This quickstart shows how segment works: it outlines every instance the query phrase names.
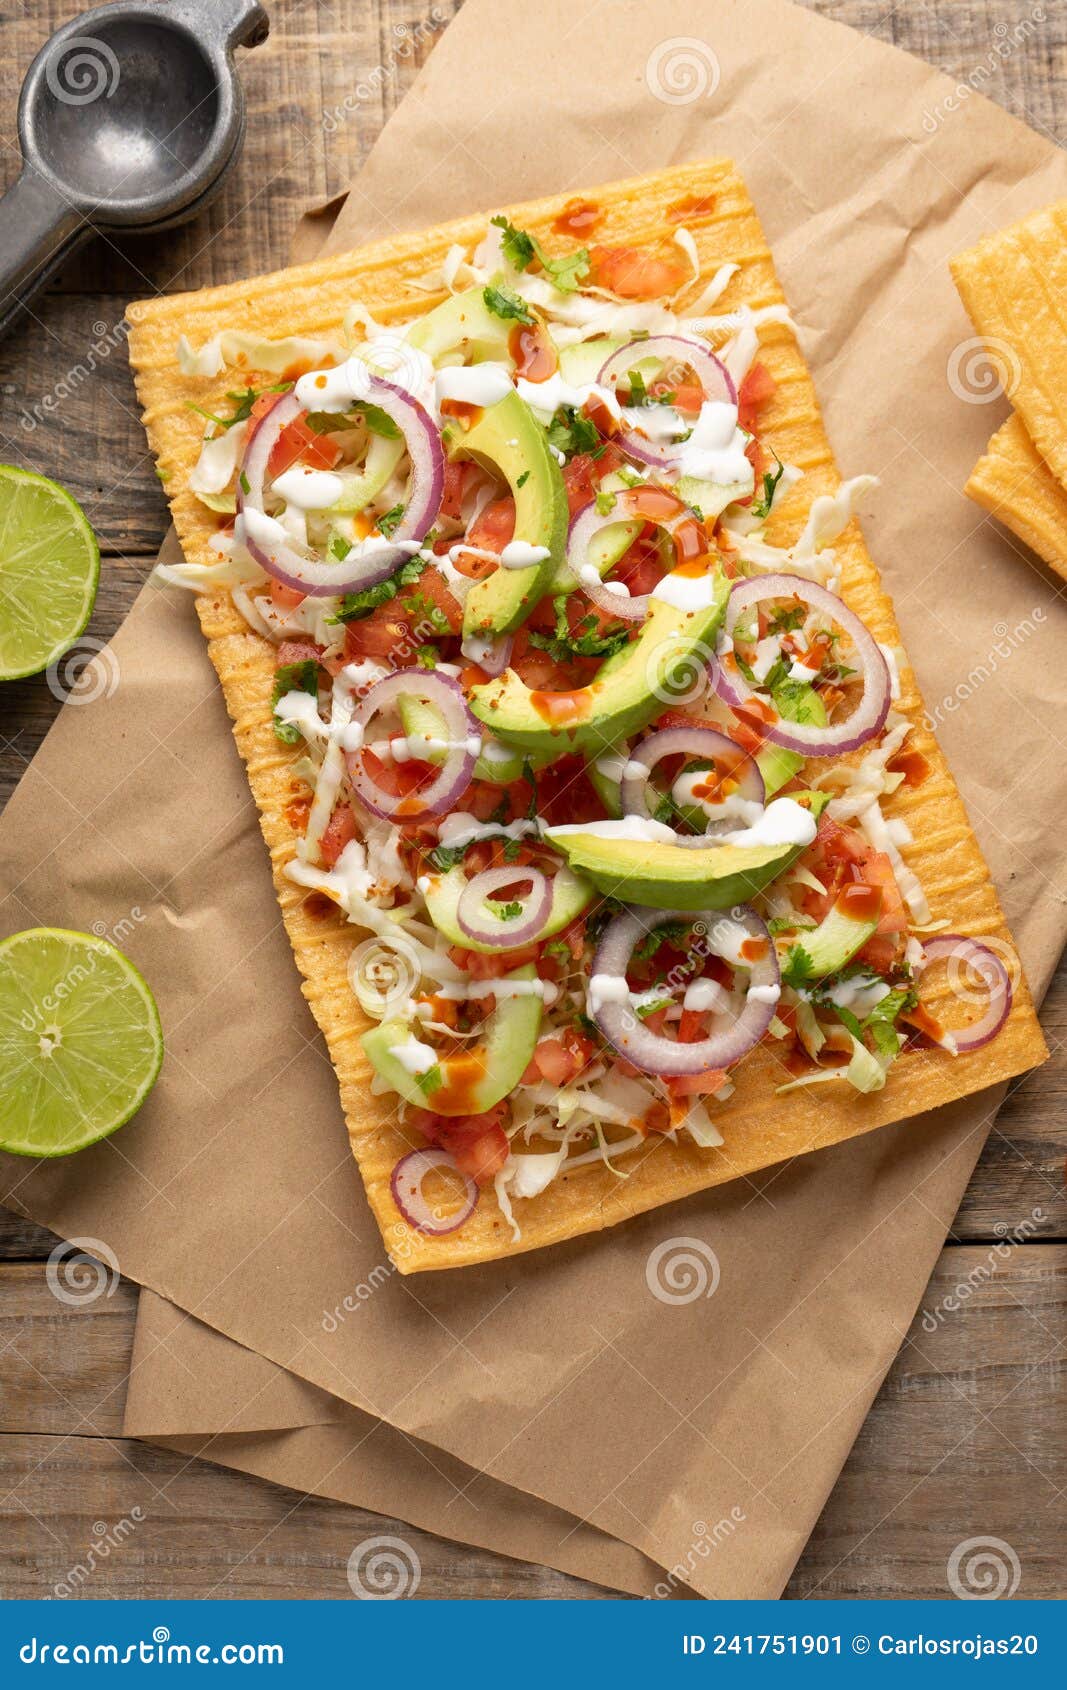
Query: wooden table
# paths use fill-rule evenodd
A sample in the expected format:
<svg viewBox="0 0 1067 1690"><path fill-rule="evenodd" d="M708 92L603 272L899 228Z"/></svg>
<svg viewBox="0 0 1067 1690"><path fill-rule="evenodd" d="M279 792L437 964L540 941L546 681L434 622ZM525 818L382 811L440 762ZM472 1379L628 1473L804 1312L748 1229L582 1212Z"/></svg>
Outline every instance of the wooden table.
<svg viewBox="0 0 1067 1690"><path fill-rule="evenodd" d="M1067 1595L1063 1550L1067 1217L1063 1173L1067 1142L1067 967L1061 969L1042 1014L1054 1058L1038 1075L1016 1087L1001 1114L943 1251L925 1306L959 1305L910 1333L794 1575L791 1596L945 1596L947 1555L963 1538L996 1536L1011 1545L1021 1561L1020 1598ZM273 0L270 42L242 60L250 118L244 158L219 203L193 225L150 240L99 241L77 258L0 351L0 431L3 457L60 478L87 508L106 557L91 633L106 639L119 624L149 569L168 519L141 428L121 341L112 336L129 297L226 281L281 262L302 207L342 190L433 44L420 0ZM94 1522L117 1522L139 1507L146 1518L81 1589L88 1596L349 1596L345 1562L359 1539L391 1527L384 1520L120 1438L121 1412L137 1302L133 1284L81 1311L59 1305L46 1287L42 1263L55 1240L0 1210L0 1498L0 1595L46 1596L93 1540ZM818 9L911 50L963 79L1024 14L1014 0L817 0ZM583 1597L603 1593L568 1578L402 1528L423 1562L422 1597ZM984 91L1049 135L1067 134L1067 14L1048 3L1028 40L1004 60ZM71 12L71 0L19 0L0 7L4 58L0 68L0 170L6 183L17 173L14 119L20 77L34 51ZM0 699L0 798L10 793L59 707L41 678L8 686ZM1006 1249L1002 1233L1029 1214L1041 1215L1028 1242ZM322 114L340 106L362 82L360 102L327 134ZM412 49L396 54L397 28L415 37ZM49 413L41 398L62 391L62 405ZM437 0L436 16L456 10L455 0Z"/></svg>

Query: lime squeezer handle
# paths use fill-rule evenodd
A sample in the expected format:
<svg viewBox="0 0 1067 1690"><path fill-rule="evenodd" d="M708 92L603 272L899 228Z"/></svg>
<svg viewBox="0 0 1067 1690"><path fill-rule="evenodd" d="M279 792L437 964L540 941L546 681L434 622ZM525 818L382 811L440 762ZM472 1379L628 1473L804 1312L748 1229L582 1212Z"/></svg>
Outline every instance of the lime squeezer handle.
<svg viewBox="0 0 1067 1690"><path fill-rule="evenodd" d="M0 200L0 335L4 334L32 296L47 282L73 249L91 234L91 228L81 212L60 194L52 184L29 165L24 165L21 174Z"/></svg>

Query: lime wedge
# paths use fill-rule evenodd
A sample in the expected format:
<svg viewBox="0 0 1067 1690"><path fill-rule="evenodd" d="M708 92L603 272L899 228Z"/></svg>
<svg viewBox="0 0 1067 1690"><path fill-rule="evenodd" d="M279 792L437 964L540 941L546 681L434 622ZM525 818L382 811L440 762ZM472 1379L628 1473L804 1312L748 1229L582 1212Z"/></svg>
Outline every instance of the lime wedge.
<svg viewBox="0 0 1067 1690"><path fill-rule="evenodd" d="M0 681L35 674L56 661L81 635L92 613L99 577L99 548L95 534L80 507L66 491L43 476L0 463Z"/></svg>
<svg viewBox="0 0 1067 1690"><path fill-rule="evenodd" d="M0 941L0 1148L22 1155L44 1157L64 1155L86 1147L122 1126L138 1109L155 1083L163 1058L163 1038L156 1004L141 974L109 941L86 934L55 928L35 928Z"/></svg>

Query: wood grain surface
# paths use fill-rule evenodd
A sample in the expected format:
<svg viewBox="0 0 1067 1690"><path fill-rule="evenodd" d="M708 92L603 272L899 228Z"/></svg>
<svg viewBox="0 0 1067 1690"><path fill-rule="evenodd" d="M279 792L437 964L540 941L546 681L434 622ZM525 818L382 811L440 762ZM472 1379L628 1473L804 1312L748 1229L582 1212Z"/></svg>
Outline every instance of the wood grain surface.
<svg viewBox="0 0 1067 1690"><path fill-rule="evenodd" d="M1067 1314L1067 1059L1067 967L1061 968L1041 1015L1054 1058L1036 1075L1013 1087L955 1221L925 1301L796 1570L789 1596L945 1596L950 1553L968 1537L999 1538L1019 1560L1018 1597L1063 1598ZM83 1308L60 1303L48 1288L44 1263L55 1241L48 1233L0 1210L0 1596L350 1597L345 1565L359 1540L395 1528L415 1547L423 1569L419 1597L587 1597L605 1594L572 1578L446 1542L367 1514L120 1438L121 1416L136 1307L136 1288L122 1283ZM282 262L301 211L342 191L457 5L440 0L273 0L269 42L241 60L250 116L244 155L217 203L192 225L152 239L99 240L76 256L0 350L0 455L59 478L86 507L107 558L90 633L105 640L117 627L146 576L166 526L165 507L143 438L119 326L128 298L226 281ZM817 0L814 9L912 51L962 81L1028 10L1012 0ZM1067 132L1067 7L1046 5L1031 34L998 64L982 91L1061 145ZM34 52L74 10L71 0L0 0L0 184L18 175L14 114L22 75ZM9 795L60 706L41 678L7 686L0 697L0 802ZM1031 1216L1029 1240L1009 1247L1004 1232Z"/></svg>

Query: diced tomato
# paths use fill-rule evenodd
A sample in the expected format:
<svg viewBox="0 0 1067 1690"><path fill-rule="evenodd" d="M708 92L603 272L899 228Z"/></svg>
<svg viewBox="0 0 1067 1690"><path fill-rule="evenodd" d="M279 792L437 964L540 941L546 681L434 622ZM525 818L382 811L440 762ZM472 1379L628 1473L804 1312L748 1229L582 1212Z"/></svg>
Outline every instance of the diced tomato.
<svg viewBox="0 0 1067 1690"><path fill-rule="evenodd" d="M679 1022L677 1035L679 1042L686 1043L696 1042L707 1036L708 1024L708 1012L701 1010L687 1009L683 1007Z"/></svg>
<svg viewBox="0 0 1067 1690"><path fill-rule="evenodd" d="M444 517L456 521L461 519L463 502L467 493L484 472L474 461L446 459L440 514Z"/></svg>
<svg viewBox="0 0 1067 1690"><path fill-rule="evenodd" d="M253 402L250 408L250 419L253 424L267 414L285 395L279 393L265 392L259 394Z"/></svg>
<svg viewBox="0 0 1067 1690"><path fill-rule="evenodd" d="M419 595L447 621L449 634L461 631L463 616L462 606L452 593L442 572L431 564L422 571L412 591L412 595ZM417 632L429 639L445 631L435 626L439 619L420 607L419 611L411 612L415 617Z"/></svg>
<svg viewBox="0 0 1067 1690"><path fill-rule="evenodd" d="M511 495L489 502L479 513L472 524L466 537L473 546L499 552L514 536L515 516L515 502Z"/></svg>
<svg viewBox="0 0 1067 1690"><path fill-rule="evenodd" d="M688 415L695 415L700 412L705 393L696 378L674 381L664 378L659 378L650 384L648 391L651 398L656 399L670 395L674 408Z"/></svg>
<svg viewBox="0 0 1067 1690"><path fill-rule="evenodd" d="M554 1086L562 1086L582 1072L588 1065L594 1053L593 1042L575 1029L567 1029L562 1033L538 1043L531 1061L522 1080L542 1079Z"/></svg>
<svg viewBox="0 0 1067 1690"><path fill-rule="evenodd" d="M508 1139L500 1123L504 1109L502 1104L489 1111L474 1115L449 1117L421 1108L409 1109L406 1118L407 1124L415 1127L428 1141L452 1154L461 1171L481 1185L491 1181L507 1159L509 1151Z"/></svg>
<svg viewBox="0 0 1067 1690"><path fill-rule="evenodd" d="M659 548L655 530L651 530L638 536L627 550L612 573L614 578L626 584L632 597L642 596L650 591L660 582L667 570Z"/></svg>
<svg viewBox="0 0 1067 1690"><path fill-rule="evenodd" d="M590 280L622 298L644 300L650 300L675 293L689 277L690 269L687 261L680 257L655 255L638 248L623 246L594 246L590 252Z"/></svg>
<svg viewBox="0 0 1067 1690"><path fill-rule="evenodd" d="M739 426L747 432L754 433L758 413L773 396L777 388L774 378L766 366L760 362L755 362L743 378L738 391L738 414Z"/></svg>
<svg viewBox="0 0 1067 1690"><path fill-rule="evenodd" d="M452 1154L460 1170L480 1186L490 1183L506 1162L509 1154L509 1141L500 1123L500 1109L479 1115L452 1117L435 1117L433 1142Z"/></svg>
<svg viewBox="0 0 1067 1690"><path fill-rule="evenodd" d="M270 453L267 468L267 479L273 480L299 460L312 468L331 470L341 456L340 450L328 437L317 435L307 424L302 416L298 416L282 430Z"/></svg>
<svg viewBox="0 0 1067 1690"><path fill-rule="evenodd" d="M321 858L327 869L332 869L347 845L355 839L357 833L355 819L350 806L346 803L339 803L335 807L330 819L321 837L319 849Z"/></svg>
<svg viewBox="0 0 1067 1690"><path fill-rule="evenodd" d="M391 667L410 667L416 664L419 641L414 635L411 624L396 610L395 599L375 610L370 615L346 623L344 652L346 662L367 658L387 661Z"/></svg>
<svg viewBox="0 0 1067 1690"><path fill-rule="evenodd" d="M306 595L298 590L290 587L272 577L270 584L270 595L273 604L280 609L285 610L294 609L305 600Z"/></svg>
<svg viewBox="0 0 1067 1690"><path fill-rule="evenodd" d="M907 928L907 911L888 856L872 847L857 830L842 826L825 816L820 821L815 841L801 860L827 888L822 895L807 887L804 891L802 905L805 914L817 920L823 920L846 883L858 881L881 890L882 895L881 916L874 936L858 955L882 973L894 961L898 946L897 937Z"/></svg>
<svg viewBox="0 0 1067 1690"><path fill-rule="evenodd" d="M570 516L595 497L603 477L616 470L625 460L618 448L609 443L596 457L583 453L575 456L561 469L568 500Z"/></svg>
<svg viewBox="0 0 1067 1690"><path fill-rule="evenodd" d="M463 973L475 980L484 980L498 978L514 969L536 960L537 948L532 945L497 953L473 951L455 944L449 948L448 956Z"/></svg>
<svg viewBox="0 0 1067 1690"><path fill-rule="evenodd" d="M588 777L586 761L580 756L568 755L559 758L537 774L538 813L551 824L564 824L578 817L587 820L606 820L606 813L599 797Z"/></svg>
<svg viewBox="0 0 1067 1690"><path fill-rule="evenodd" d="M317 663L321 662L322 648L310 638L282 640L277 648L276 667L280 668L310 661Z"/></svg>

